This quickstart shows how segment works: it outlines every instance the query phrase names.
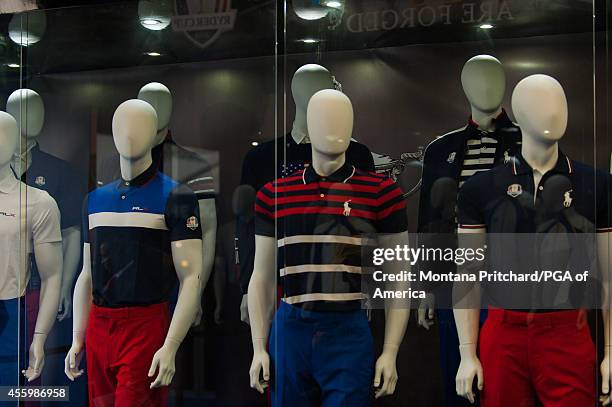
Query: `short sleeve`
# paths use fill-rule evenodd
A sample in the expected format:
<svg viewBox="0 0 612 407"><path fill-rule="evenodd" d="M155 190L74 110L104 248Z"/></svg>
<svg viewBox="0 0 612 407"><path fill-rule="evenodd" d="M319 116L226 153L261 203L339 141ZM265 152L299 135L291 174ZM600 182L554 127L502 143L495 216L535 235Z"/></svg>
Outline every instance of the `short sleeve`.
<svg viewBox="0 0 612 407"><path fill-rule="evenodd" d="M60 225L60 213L57 204L53 198L45 192L46 193L41 194L41 199L37 202L32 218L31 228L32 232L32 239L34 244L61 242L62 241Z"/></svg>
<svg viewBox="0 0 612 407"><path fill-rule="evenodd" d="M377 232L382 233L399 233L407 230L406 201L400 188L396 182L389 178L385 178L381 183L378 197L377 214L376 220L377 228Z"/></svg>
<svg viewBox="0 0 612 407"><path fill-rule="evenodd" d="M602 172L601 175L601 185L598 189L597 210L596 227L598 232L612 232L612 176ZM600 173L596 174L600 176Z"/></svg>
<svg viewBox="0 0 612 407"><path fill-rule="evenodd" d="M478 200L479 195L479 191L476 190L473 180L478 178L471 178L459 189L457 204L457 219L459 228L474 229L484 228L486 226L484 216Z"/></svg>
<svg viewBox="0 0 612 407"><path fill-rule="evenodd" d="M272 237L275 236L275 228L274 215L275 207L274 203L275 197L274 191L271 181L262 187L257 193L255 203L255 234L259 235Z"/></svg>
<svg viewBox="0 0 612 407"><path fill-rule="evenodd" d="M347 152L346 158L349 163L353 165L358 169L363 171L374 172L375 168L374 159L371 152L368 147L358 142L352 141Z"/></svg>
<svg viewBox="0 0 612 407"><path fill-rule="evenodd" d="M196 196L192 190L183 185L178 185L170 194L166 203L165 218L166 225L170 233L170 237L171 241L176 241L192 239L202 239L202 233L199 206Z"/></svg>

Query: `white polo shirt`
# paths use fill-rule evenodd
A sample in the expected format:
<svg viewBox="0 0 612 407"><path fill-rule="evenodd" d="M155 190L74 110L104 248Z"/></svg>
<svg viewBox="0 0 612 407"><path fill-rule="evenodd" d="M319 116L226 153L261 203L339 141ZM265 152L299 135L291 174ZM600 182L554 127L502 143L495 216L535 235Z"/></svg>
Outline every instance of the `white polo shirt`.
<svg viewBox="0 0 612 407"><path fill-rule="evenodd" d="M0 181L0 300L12 299L24 295L30 274L29 255L34 252L35 244L61 242L60 215L56 202L47 192L28 186L12 176Z"/></svg>

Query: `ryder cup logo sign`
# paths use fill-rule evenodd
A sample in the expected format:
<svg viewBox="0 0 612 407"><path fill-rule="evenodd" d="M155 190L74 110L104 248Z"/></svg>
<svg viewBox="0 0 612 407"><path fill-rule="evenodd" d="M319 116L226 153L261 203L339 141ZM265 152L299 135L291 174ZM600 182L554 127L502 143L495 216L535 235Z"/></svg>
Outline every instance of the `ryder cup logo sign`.
<svg viewBox="0 0 612 407"><path fill-rule="evenodd" d="M215 42L223 32L233 30L237 11L231 8L231 0L175 0L176 15L172 19L172 29L176 32L184 32L187 37L196 45L204 49Z"/></svg>

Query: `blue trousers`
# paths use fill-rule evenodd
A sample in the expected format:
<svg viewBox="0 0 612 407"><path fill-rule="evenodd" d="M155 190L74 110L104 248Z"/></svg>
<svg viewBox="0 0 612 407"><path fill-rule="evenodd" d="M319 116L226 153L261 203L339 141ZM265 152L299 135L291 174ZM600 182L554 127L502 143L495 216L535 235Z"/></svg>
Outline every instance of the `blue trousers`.
<svg viewBox="0 0 612 407"><path fill-rule="evenodd" d="M271 398L273 407L366 407L370 405L370 396L372 387L374 358L372 337L366 314L363 310L347 312L323 312L305 311L300 308L281 302L270 331L269 351L271 358Z"/></svg>
<svg viewBox="0 0 612 407"><path fill-rule="evenodd" d="M23 298L17 298L8 300L0 300L0 386L7 386L16 387L23 383L21 369L26 367L27 335L25 327L26 323L25 302ZM18 402L0 401L0 407L13 407L18 405Z"/></svg>
<svg viewBox="0 0 612 407"><path fill-rule="evenodd" d="M444 391L444 407L472 407L480 405L478 396L475 404L470 404L468 400L456 394L456 388L455 379L460 363L459 342L457 330L452 309L438 309L437 314L439 324L440 346L440 352L442 376ZM482 325L486 319L487 313L487 309L481 311L480 318L480 325Z"/></svg>

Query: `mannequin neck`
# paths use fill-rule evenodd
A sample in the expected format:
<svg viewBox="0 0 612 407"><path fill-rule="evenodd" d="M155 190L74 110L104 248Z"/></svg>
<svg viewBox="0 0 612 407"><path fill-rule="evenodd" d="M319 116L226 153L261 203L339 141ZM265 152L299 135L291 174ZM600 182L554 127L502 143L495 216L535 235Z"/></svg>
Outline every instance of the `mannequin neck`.
<svg viewBox="0 0 612 407"><path fill-rule="evenodd" d="M306 118L306 114L298 109L296 112L296 116L294 120L291 135L297 144L305 143L309 143L310 141L308 133Z"/></svg>
<svg viewBox="0 0 612 407"><path fill-rule="evenodd" d="M328 176L332 174L342 167L345 163L346 159L346 153L344 152L338 155L329 155L316 151L313 147L312 152L312 165L316 173L321 176Z"/></svg>
<svg viewBox="0 0 612 407"><path fill-rule="evenodd" d="M532 169L540 174L544 174L555 167L559 156L558 147L558 143L555 141L542 140L523 133L521 153L523 158Z"/></svg>
<svg viewBox="0 0 612 407"><path fill-rule="evenodd" d="M130 159L120 156L120 165L121 175L124 180L130 181L137 177L141 174L145 172L152 164L152 158L151 153L149 150L146 155L140 158L136 159Z"/></svg>
<svg viewBox="0 0 612 407"><path fill-rule="evenodd" d="M478 127L482 130L489 131L494 131L495 127L493 122L502 112L502 108L500 105L494 112L484 112L480 110L473 106L471 106L471 117L474 122L478 124Z"/></svg>

